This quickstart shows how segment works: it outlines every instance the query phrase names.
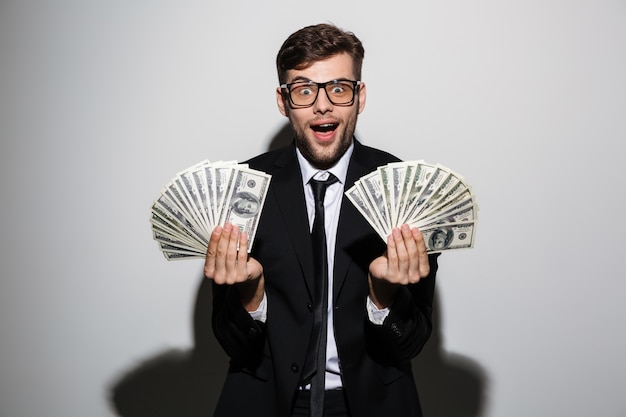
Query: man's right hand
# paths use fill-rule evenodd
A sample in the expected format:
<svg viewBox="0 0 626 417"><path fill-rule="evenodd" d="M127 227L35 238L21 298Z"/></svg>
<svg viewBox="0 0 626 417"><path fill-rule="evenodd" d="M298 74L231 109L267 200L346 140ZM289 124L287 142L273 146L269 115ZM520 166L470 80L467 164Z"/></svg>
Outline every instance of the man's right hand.
<svg viewBox="0 0 626 417"><path fill-rule="evenodd" d="M261 264L253 258L248 256L248 236L230 223L226 223L223 227L218 225L212 232L205 259L204 272L205 277L212 280L217 284L236 285L240 299L247 311L256 311L263 297L264 287L263 269Z"/></svg>

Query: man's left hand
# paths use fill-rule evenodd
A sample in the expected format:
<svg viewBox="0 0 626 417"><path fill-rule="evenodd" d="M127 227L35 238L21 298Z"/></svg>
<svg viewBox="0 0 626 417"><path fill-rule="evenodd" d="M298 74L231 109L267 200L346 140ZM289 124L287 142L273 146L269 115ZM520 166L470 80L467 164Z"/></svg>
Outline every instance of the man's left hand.
<svg viewBox="0 0 626 417"><path fill-rule="evenodd" d="M410 228L406 223L399 228L393 229L387 241L387 250L383 255L375 259L369 266L370 296L378 308L385 308L391 305L399 286L417 283L429 274L430 268L425 242L420 231L416 228Z"/></svg>

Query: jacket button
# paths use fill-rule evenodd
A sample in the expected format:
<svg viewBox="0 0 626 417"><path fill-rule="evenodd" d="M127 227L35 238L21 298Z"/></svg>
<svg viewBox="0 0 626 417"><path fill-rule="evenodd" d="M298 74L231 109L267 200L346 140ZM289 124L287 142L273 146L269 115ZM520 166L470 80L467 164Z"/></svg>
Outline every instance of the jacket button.
<svg viewBox="0 0 626 417"><path fill-rule="evenodd" d="M308 303L307 305L307 309L311 312L313 311L313 307L312 303Z"/></svg>
<svg viewBox="0 0 626 417"><path fill-rule="evenodd" d="M291 369L294 373L298 372L299 368L297 364L296 363L292 363L291 365Z"/></svg>
<svg viewBox="0 0 626 417"><path fill-rule="evenodd" d="M403 336L402 330L400 328L397 323L393 323L391 326L391 330L396 337L399 338Z"/></svg>

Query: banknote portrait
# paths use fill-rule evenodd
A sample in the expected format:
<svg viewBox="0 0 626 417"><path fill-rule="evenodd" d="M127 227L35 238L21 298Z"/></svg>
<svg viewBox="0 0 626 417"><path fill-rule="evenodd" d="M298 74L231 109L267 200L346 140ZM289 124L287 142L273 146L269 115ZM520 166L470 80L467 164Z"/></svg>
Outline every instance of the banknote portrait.
<svg viewBox="0 0 626 417"><path fill-rule="evenodd" d="M436 250L444 249L448 247L453 237L453 232L448 228L437 229L433 232L430 237L430 241L428 246Z"/></svg>
<svg viewBox="0 0 626 417"><path fill-rule="evenodd" d="M245 218L254 216L258 213L261 205L258 197L251 193L247 192L239 192L234 196L232 204L233 210L237 215Z"/></svg>

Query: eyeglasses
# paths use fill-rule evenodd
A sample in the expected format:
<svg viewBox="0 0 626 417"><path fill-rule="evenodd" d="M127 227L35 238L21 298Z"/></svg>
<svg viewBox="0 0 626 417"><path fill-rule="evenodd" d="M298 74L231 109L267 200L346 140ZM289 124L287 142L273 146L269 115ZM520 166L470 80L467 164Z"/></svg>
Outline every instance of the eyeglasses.
<svg viewBox="0 0 626 417"><path fill-rule="evenodd" d="M320 89L324 89L329 100L333 105L342 106L351 106L354 101L355 93L358 89L362 81L340 80L334 80L323 83L318 83L311 81L299 81L288 84L283 84L279 87L286 92L290 100L291 105L296 108L304 108L312 106L315 102L318 96Z"/></svg>

